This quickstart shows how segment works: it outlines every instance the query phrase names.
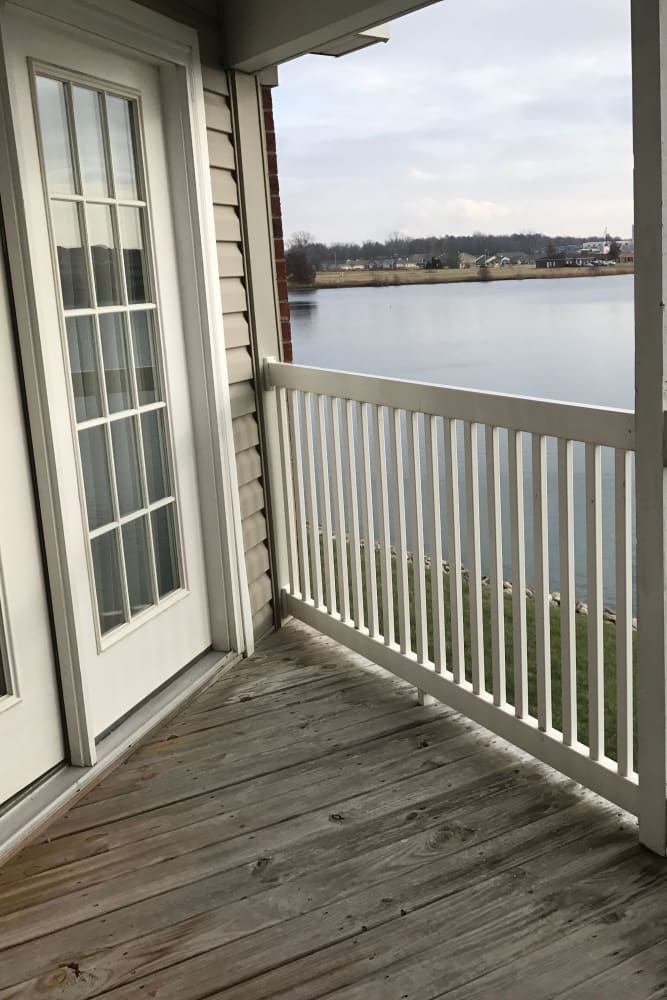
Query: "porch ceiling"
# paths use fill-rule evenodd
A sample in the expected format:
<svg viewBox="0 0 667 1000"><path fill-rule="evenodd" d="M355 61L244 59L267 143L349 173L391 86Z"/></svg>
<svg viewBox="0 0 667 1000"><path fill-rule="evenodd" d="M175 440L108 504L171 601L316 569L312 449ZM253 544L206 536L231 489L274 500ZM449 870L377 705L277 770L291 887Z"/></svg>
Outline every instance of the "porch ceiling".
<svg viewBox="0 0 667 1000"><path fill-rule="evenodd" d="M444 706L417 707L414 690L302 625L293 623L263 643L256 656L202 694L0 872L0 998L43 997L185 1000L335 997L339 1000L529 997L663 996L667 864L640 849L631 825L611 806L599 804L578 786L526 758Z"/></svg>
<svg viewBox="0 0 667 1000"><path fill-rule="evenodd" d="M232 68L247 72L256 72L312 51L320 51L331 44L428 5L439 0L377 0L371 3L354 0L325 0L315 3L310 0L285 0L278 4L273 0L221 0L222 16L228 64Z"/></svg>

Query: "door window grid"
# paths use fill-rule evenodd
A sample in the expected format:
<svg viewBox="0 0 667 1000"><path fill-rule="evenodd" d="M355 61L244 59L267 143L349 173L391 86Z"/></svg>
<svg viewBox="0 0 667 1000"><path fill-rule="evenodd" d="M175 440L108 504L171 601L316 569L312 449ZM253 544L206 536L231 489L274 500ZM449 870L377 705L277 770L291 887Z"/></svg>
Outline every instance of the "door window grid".
<svg viewBox="0 0 667 1000"><path fill-rule="evenodd" d="M41 75L36 80L43 152L52 218L63 208L70 221L69 236L54 230L68 343L71 382L88 519L88 531L101 634L131 621L182 586L176 499L174 495L168 417L159 345L159 322L153 293L152 268L135 103L104 91ZM96 168L82 163L74 99L97 119ZM65 145L59 136L43 139L50 126L47 106L53 98L66 110L65 118L56 116L55 123L67 130ZM91 212L103 241L91 247L90 228ZM124 176L118 186L114 143L123 142L119 158ZM54 147L71 160L68 169L62 170L53 155ZM113 109L115 137L110 136L108 110ZM85 177L93 177L94 195L88 196ZM124 246L123 234L132 233L132 247ZM124 137L119 133L124 119L127 126ZM161 485L161 495L155 496L155 482ZM77 364L89 366L87 371L77 370ZM62 175L69 183L58 183Z"/></svg>

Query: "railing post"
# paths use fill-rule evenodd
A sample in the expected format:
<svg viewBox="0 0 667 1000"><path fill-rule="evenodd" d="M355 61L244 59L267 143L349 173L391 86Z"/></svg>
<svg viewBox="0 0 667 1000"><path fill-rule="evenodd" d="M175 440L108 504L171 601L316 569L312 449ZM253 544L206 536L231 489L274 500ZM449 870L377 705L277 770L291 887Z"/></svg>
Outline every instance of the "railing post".
<svg viewBox="0 0 667 1000"><path fill-rule="evenodd" d="M667 674L666 620L667 596L665 540L667 536L666 477L664 439L667 376L665 303L667 299L667 205L665 201L665 175L667 164L667 67L665 60L667 33L667 0L632 0L632 37L635 223L635 360L637 551L637 677L639 804L639 829L641 842L660 855L666 854L667 836L666 788L667 784L666 700Z"/></svg>

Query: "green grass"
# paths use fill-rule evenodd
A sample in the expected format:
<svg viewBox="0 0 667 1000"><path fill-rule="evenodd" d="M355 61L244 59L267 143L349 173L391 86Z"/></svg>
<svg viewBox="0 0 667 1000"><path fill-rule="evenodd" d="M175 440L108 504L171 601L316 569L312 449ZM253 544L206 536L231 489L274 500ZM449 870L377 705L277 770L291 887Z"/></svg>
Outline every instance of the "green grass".
<svg viewBox="0 0 667 1000"><path fill-rule="evenodd" d="M603 623L605 754L615 760L617 751L616 626L611 623ZM588 615L575 615L577 684L577 728L579 741L588 745ZM560 730L562 722L562 701L560 608L550 608L552 714L554 727ZM536 619L534 600L528 596L526 603L529 711L533 716L537 714ZM507 701L512 705L514 698L513 613L512 595L504 595L504 621ZM487 690L491 690L492 681L491 619L490 589L483 585L482 594L485 682ZM471 680L470 595L468 581L463 579L463 597L465 672L467 680ZM447 665L452 664L450 573L443 571ZM433 614L431 570L427 568L425 582L429 658L433 659ZM411 616L411 648L416 648L416 633L414 590L414 564L408 560L408 586ZM384 633L381 568L379 556L376 552L376 569L380 632ZM399 634L397 595L398 591L396 558L392 558L395 636ZM368 615L364 553L362 549L361 556L363 589L364 621ZM351 571L351 546L347 544L348 567ZM336 576L337 606L340 607L339 583ZM636 654L636 643L633 635L633 661ZM350 585L350 607L352 607L352 590ZM636 738L636 724L633 728Z"/></svg>

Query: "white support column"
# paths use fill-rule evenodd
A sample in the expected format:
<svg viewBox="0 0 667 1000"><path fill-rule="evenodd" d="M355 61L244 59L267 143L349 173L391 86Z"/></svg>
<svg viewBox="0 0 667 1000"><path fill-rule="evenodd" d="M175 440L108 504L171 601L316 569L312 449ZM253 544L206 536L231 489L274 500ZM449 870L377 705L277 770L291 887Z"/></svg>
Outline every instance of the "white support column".
<svg viewBox="0 0 667 1000"><path fill-rule="evenodd" d="M667 528L665 445L666 376L667 372L665 303L667 299L667 207L664 190L667 166L667 0L632 0L633 117L635 168L635 366L638 631L637 635L638 767L640 778L639 832L641 842L660 855L666 854L667 836L666 788L667 784L666 699L667 678L667 586L665 541Z"/></svg>

